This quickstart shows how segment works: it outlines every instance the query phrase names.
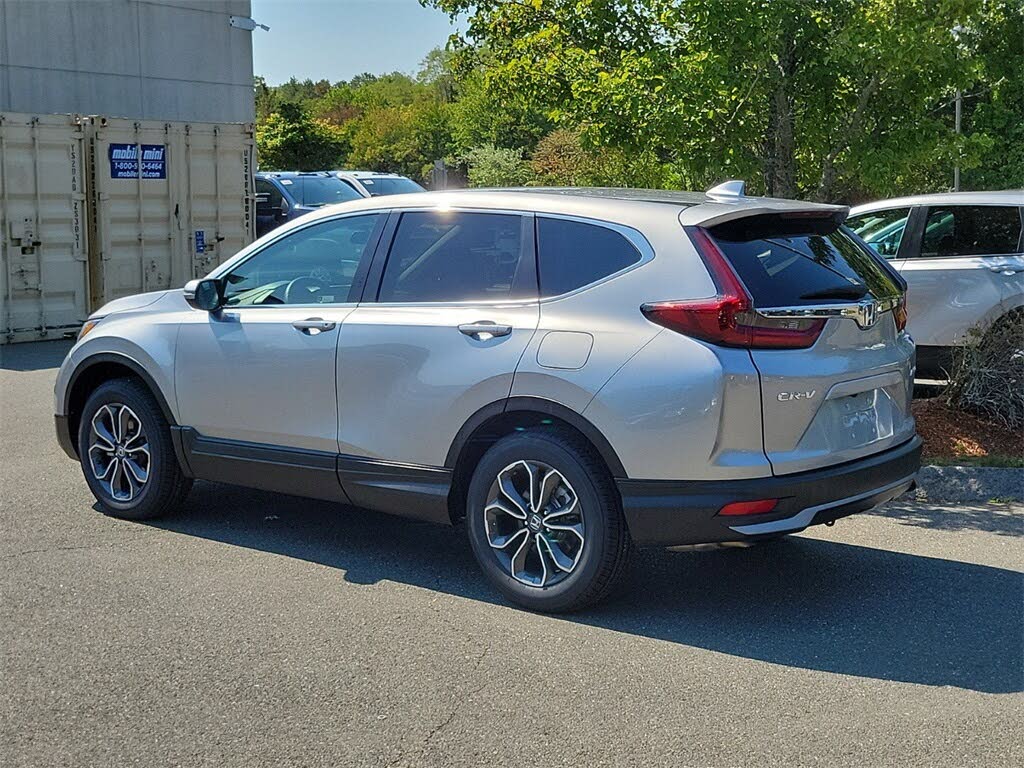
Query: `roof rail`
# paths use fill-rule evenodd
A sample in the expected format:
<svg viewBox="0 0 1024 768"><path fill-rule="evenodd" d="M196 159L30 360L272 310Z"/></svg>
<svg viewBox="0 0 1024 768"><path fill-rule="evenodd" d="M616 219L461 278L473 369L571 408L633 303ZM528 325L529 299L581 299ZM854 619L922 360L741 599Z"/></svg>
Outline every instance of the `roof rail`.
<svg viewBox="0 0 1024 768"><path fill-rule="evenodd" d="M743 197L745 193L745 182L742 180L728 180L707 190L706 195L710 197L727 198L736 198Z"/></svg>

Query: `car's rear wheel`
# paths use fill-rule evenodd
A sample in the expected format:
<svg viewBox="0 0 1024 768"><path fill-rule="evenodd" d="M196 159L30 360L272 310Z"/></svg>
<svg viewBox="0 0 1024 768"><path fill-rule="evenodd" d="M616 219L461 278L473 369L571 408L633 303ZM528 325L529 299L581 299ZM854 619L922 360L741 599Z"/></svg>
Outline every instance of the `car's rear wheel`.
<svg viewBox="0 0 1024 768"><path fill-rule="evenodd" d="M578 610L607 596L624 571L631 543L616 490L606 467L589 446L572 435L553 429L536 429L510 435L497 442L478 463L469 486L467 498L467 525L473 551L485 575L508 599L532 610L556 612Z"/></svg>
<svg viewBox="0 0 1024 768"><path fill-rule="evenodd" d="M87 400L80 420L78 437L79 455L85 478L102 511L113 516L136 520L156 518L176 509L187 495L192 483L182 472L174 452L168 424L159 406L146 388L136 380L124 378L108 381L96 389Z"/></svg>

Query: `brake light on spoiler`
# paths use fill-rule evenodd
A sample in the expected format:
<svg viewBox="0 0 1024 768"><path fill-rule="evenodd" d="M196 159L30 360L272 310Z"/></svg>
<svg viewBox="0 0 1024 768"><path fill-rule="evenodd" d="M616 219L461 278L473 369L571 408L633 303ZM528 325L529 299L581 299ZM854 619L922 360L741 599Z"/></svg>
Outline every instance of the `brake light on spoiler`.
<svg viewBox="0 0 1024 768"><path fill-rule="evenodd" d="M755 311L751 297L722 252L706 230L693 226L684 228L705 264L717 289L717 296L710 298L691 300L656 302L642 305L641 310L649 320L668 329L721 346L761 349L798 349L809 348L815 343L826 323L824 318L770 318L762 316Z"/></svg>

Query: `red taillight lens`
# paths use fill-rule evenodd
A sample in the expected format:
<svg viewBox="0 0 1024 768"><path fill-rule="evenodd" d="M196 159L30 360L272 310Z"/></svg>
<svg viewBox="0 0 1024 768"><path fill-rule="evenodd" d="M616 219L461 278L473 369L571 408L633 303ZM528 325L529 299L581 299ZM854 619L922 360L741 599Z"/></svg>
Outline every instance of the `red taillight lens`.
<svg viewBox="0 0 1024 768"><path fill-rule="evenodd" d="M718 514L721 516L740 516L769 513L773 511L778 503L778 499L764 499L760 500L733 502L722 507Z"/></svg>
<svg viewBox="0 0 1024 768"><path fill-rule="evenodd" d="M815 343L825 324L823 319L770 319L762 317L754 311L752 299L721 251L707 232L700 227L685 227L686 231L708 269L718 293L714 298L647 303L640 310L651 321L675 331L721 346L752 348L796 349L811 347Z"/></svg>
<svg viewBox="0 0 1024 768"><path fill-rule="evenodd" d="M907 323L908 315L906 301L906 292L901 297L897 305L893 311L895 324L898 332L905 330Z"/></svg>

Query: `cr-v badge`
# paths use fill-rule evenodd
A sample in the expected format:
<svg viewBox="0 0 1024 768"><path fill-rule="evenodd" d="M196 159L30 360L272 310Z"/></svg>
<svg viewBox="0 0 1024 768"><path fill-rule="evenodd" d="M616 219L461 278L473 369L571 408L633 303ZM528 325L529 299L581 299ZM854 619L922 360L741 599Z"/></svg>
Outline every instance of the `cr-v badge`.
<svg viewBox="0 0 1024 768"><path fill-rule="evenodd" d="M777 396L778 401L784 402L804 400L808 400L814 397L816 393L816 390L809 390L811 391L797 392L780 392Z"/></svg>

